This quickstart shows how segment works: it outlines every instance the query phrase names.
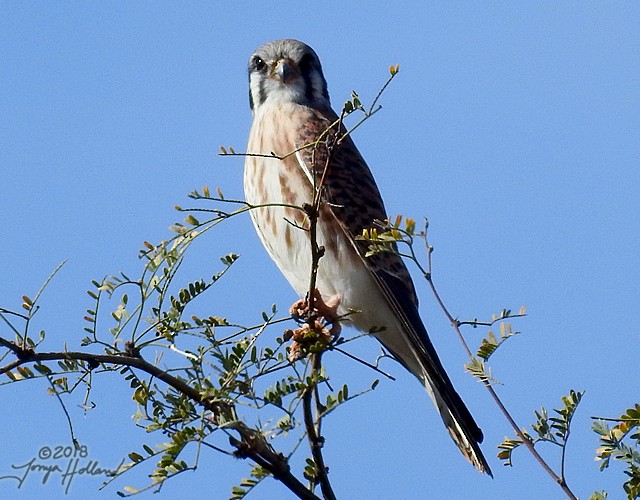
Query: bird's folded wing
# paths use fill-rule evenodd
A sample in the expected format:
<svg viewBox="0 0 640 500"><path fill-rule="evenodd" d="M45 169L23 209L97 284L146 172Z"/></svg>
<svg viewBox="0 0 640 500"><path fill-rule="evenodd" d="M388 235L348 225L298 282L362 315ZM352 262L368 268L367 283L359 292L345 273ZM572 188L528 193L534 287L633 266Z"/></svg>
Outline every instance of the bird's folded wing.
<svg viewBox="0 0 640 500"><path fill-rule="evenodd" d="M456 418L464 424L473 439L482 442L482 434L462 400L455 390L438 357L418 313L418 304L414 286L403 260L397 253L387 252L366 257L368 242L356 240L365 228L371 228L376 220L384 221L387 217L381 196L369 169L350 137L344 137L344 128L340 133L341 140L337 145L335 141L336 127L329 131L331 125L336 122L337 116L331 110L313 111L317 114L307 121L307 126L298 139L298 144L313 144L319 136L323 138L313 146L303 149L297 154L302 168L306 169L322 191L322 199L330 209L338 223L374 277L377 284L403 327L411 353L392 353L402 364L407 365L402 358L408 355L415 356L423 367L430 383Z"/></svg>

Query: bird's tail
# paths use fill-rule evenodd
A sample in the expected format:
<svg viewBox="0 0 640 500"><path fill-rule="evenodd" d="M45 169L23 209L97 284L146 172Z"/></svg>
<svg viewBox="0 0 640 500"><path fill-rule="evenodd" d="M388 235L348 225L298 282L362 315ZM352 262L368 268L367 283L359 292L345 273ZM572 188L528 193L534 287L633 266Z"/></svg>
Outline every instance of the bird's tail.
<svg viewBox="0 0 640 500"><path fill-rule="evenodd" d="M489 466L479 446L483 439L483 434L462 399L456 391L439 358L419 317L417 310L407 308L398 315L402 322L399 328L393 327L380 333L374 334L378 339L404 367L420 380L434 403L448 432L466 459L480 471L493 477Z"/></svg>
<svg viewBox="0 0 640 500"><path fill-rule="evenodd" d="M486 473L492 477L492 472L479 446L483 439L482 432L475 422L463 401L451 385L445 386L444 391L438 388L438 384L431 381L426 373L420 378L439 413L449 434L465 458L481 472Z"/></svg>
<svg viewBox="0 0 640 500"><path fill-rule="evenodd" d="M482 433L462 399L456 391L439 358L419 314L417 301L411 291L413 287L408 276L402 279L385 272L378 272L373 274L387 300L390 311L379 311L374 315L369 315L370 321L378 320L372 324L382 324L388 328L373 334L405 368L417 377L423 384L434 403L450 435L466 459L481 472L492 475L490 468L479 446L483 439ZM395 318L396 321L383 322L378 319Z"/></svg>
<svg viewBox="0 0 640 500"><path fill-rule="evenodd" d="M416 328L406 329L412 335L401 335L385 332L376 336L398 361L421 381L439 413L449 434L465 458L481 472L486 473L493 477L491 470L481 450L479 445L483 440L483 435L464 402L457 392L442 365L423 327L419 331L424 335L416 334ZM419 342L414 341L419 338Z"/></svg>

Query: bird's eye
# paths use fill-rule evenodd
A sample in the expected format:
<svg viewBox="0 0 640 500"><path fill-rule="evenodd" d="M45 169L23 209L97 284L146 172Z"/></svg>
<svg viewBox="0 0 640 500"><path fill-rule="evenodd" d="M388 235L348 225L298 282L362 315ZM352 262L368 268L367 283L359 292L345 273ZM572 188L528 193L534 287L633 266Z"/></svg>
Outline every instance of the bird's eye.
<svg viewBox="0 0 640 500"><path fill-rule="evenodd" d="M252 66L253 70L261 72L262 71L266 68L266 63L259 57L257 56L253 58L252 62Z"/></svg>

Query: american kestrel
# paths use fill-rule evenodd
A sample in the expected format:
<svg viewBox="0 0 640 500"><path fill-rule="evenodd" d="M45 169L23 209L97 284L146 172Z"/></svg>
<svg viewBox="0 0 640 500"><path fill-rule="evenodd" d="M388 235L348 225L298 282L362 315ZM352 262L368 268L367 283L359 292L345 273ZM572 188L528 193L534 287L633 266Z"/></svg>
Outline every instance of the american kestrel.
<svg viewBox="0 0 640 500"><path fill-rule="evenodd" d="M299 41L290 39L269 42L259 47L249 59L250 104L254 116L245 160L244 187L247 202L252 205L270 205L251 210L251 216L258 234L268 252L286 278L301 297L309 292L311 265L310 237L304 212L296 208L313 202L316 188L321 190L321 202L317 226L317 243L325 249L319 263L316 286L321 297L331 297L334 304L339 304L337 315L347 315L347 323L364 332L373 331L375 336L394 357L423 384L439 412L450 435L463 454L479 471L492 474L479 446L483 435L461 398L455 390L437 355L419 315L414 285L400 256L390 252L365 257L367 243L356 239L366 229L387 218L383 202L371 172L350 137L345 137L337 145L333 140L340 131L336 130L337 114L332 110L326 83L318 56L311 47Z"/></svg>

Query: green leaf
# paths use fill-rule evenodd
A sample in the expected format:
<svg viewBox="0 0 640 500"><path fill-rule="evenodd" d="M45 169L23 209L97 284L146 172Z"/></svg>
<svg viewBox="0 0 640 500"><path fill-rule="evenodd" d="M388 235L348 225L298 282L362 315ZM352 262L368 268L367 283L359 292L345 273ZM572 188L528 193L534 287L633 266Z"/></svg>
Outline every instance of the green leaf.
<svg viewBox="0 0 640 500"><path fill-rule="evenodd" d="M26 295L23 295L22 298L23 302L22 306L26 309L29 310L31 309L33 305L33 301Z"/></svg>
<svg viewBox="0 0 640 500"><path fill-rule="evenodd" d="M589 500L606 500L607 498L607 494L604 490L602 491L595 491L589 498Z"/></svg>
<svg viewBox="0 0 640 500"><path fill-rule="evenodd" d="M518 332L514 332L511 327L511 323L500 323L500 340L498 340L493 332L490 330L485 338L483 338L477 352L477 356L487 361L502 344L508 339L520 333ZM510 311L503 310L502 314L508 313ZM502 318L497 318L494 314L494 320L498 320Z"/></svg>
<svg viewBox="0 0 640 500"><path fill-rule="evenodd" d="M524 443L519 439L512 439L505 437L500 445L498 445L498 449L501 450L497 455L497 457L505 462L503 465L508 466L512 466L512 451Z"/></svg>
<svg viewBox="0 0 640 500"><path fill-rule="evenodd" d="M48 366L38 363L34 365L34 368L41 374L45 375L49 375L53 373L51 369Z"/></svg>
<svg viewBox="0 0 640 500"><path fill-rule="evenodd" d="M478 357L473 357L471 361L464 365L466 371L481 382L491 384L498 384L499 382L493 378L491 373L491 369L486 367L484 361L477 358Z"/></svg>
<svg viewBox="0 0 640 500"><path fill-rule="evenodd" d="M200 225L200 223L194 216L190 214L185 218L185 222L188 224L195 226Z"/></svg>
<svg viewBox="0 0 640 500"><path fill-rule="evenodd" d="M135 452L132 452L128 454L129 459L136 463L141 462L144 460L144 457L139 454ZM127 487L124 488L127 489Z"/></svg>

